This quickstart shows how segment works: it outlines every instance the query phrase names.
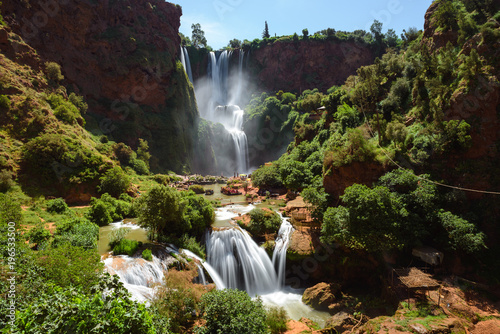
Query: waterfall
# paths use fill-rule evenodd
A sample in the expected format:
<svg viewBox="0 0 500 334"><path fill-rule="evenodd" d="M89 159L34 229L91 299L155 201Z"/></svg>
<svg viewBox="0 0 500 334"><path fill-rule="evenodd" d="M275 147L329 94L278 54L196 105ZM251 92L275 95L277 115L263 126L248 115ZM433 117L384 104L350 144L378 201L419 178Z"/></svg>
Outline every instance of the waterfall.
<svg viewBox="0 0 500 334"><path fill-rule="evenodd" d="M284 219L277 239L272 262L265 250L257 245L246 231L239 228L228 228L212 231L211 235L207 237L207 251L208 257L207 261L219 275L225 287L235 289L246 290L250 296L266 294L280 290L283 286L285 273L286 253L290 236L293 229L288 221Z"/></svg>
<svg viewBox="0 0 500 334"><path fill-rule="evenodd" d="M179 54L181 62L191 83L193 83L193 81L191 67L189 56L188 52L186 47L180 46L180 54Z"/></svg>
<svg viewBox="0 0 500 334"><path fill-rule="evenodd" d="M290 239L294 229L292 225L288 220L288 218L284 219L282 217L283 222L278 233L278 236L275 241L275 247L272 258L272 262L275 269L278 275L278 285L281 289L284 285L285 277L286 255Z"/></svg>
<svg viewBox="0 0 500 334"><path fill-rule="evenodd" d="M244 111L240 107L235 104L230 104L230 101L237 102L240 100L243 88L243 74L244 52L240 51L236 86L229 83L229 62L232 55L232 51L224 51L217 55L215 52L211 52L207 72L210 80L211 90L211 97L203 117L213 122L222 124L230 136L233 144L233 148L231 152L217 152L221 154L235 155L231 157L223 157L222 161L228 160L232 165L223 167L230 172L246 173L248 169L248 143L246 135L242 129Z"/></svg>
<svg viewBox="0 0 500 334"><path fill-rule="evenodd" d="M106 270L112 275L115 274L119 276L120 280L131 294L134 299L140 301L145 301L152 298L153 293L152 284L158 283L162 283L164 278L164 272L168 270L168 263L153 255L152 257L152 261L147 261L141 258L137 258L122 255L105 258L104 262Z"/></svg>

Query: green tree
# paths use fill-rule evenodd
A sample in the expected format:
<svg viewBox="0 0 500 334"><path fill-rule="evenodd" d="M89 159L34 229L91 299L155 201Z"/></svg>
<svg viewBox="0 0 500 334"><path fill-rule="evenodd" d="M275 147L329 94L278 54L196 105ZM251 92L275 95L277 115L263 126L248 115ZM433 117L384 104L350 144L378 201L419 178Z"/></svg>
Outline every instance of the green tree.
<svg viewBox="0 0 500 334"><path fill-rule="evenodd" d="M207 334L215 334L219 333L232 334L261 334L266 333L265 314L265 310L260 299L252 300L246 292L237 290L229 290L217 290L204 294L201 299L201 304L203 312L203 317L206 321L205 327L201 327L201 332Z"/></svg>
<svg viewBox="0 0 500 334"><path fill-rule="evenodd" d="M304 39L308 39L309 35L309 32L307 28L306 28L302 30L303 37Z"/></svg>
<svg viewBox="0 0 500 334"><path fill-rule="evenodd" d="M262 36L263 39L270 38L270 35L267 21L265 21L265 26Z"/></svg>
<svg viewBox="0 0 500 334"><path fill-rule="evenodd" d="M210 203L203 197L197 196L192 192L188 192L182 193L170 187L161 185L153 188L139 199L138 206L138 213L142 224L151 230L155 239L161 234L180 237L185 233L201 238L206 229L210 226L214 218L214 212Z"/></svg>
<svg viewBox="0 0 500 334"><path fill-rule="evenodd" d="M276 233L279 229L281 225L281 218L276 212L262 209L256 208L249 212L250 220L250 224L248 228L251 232L255 234L272 233Z"/></svg>
<svg viewBox="0 0 500 334"><path fill-rule="evenodd" d="M237 49L241 48L242 43L241 40L235 39L231 39L233 40L230 40L228 45L230 48Z"/></svg>
<svg viewBox="0 0 500 334"><path fill-rule="evenodd" d="M147 141L141 138L139 140L139 144L137 150L137 158L145 163L149 170L150 165L149 164L151 156L149 152L149 146Z"/></svg>
<svg viewBox="0 0 500 334"><path fill-rule="evenodd" d="M264 189L279 188L283 186L279 175L278 170L274 164L270 166L262 166L258 169L252 173L252 185L256 187Z"/></svg>
<svg viewBox="0 0 500 334"><path fill-rule="evenodd" d="M206 48L207 46L207 40L206 40L204 31L201 29L201 25L198 23L194 24L193 23L191 27L192 29L192 37L191 42L192 40L192 45L198 48Z"/></svg>
<svg viewBox="0 0 500 334"><path fill-rule="evenodd" d="M370 28L370 31L373 37L378 44L380 44L381 43L384 36L383 37L382 31L383 23L377 20L374 20L374 21Z"/></svg>
<svg viewBox="0 0 500 334"><path fill-rule="evenodd" d="M407 215L405 208L391 192L388 188L379 186L371 189L364 185L356 184L346 189L342 199L343 205L335 208L330 208L325 212L321 240L326 243L340 242L350 248L357 249L363 249L369 252L377 252L402 248L404 244L400 235L401 225Z"/></svg>
<svg viewBox="0 0 500 334"><path fill-rule="evenodd" d="M100 178L100 185L98 188L99 192L104 193L108 193L115 197L119 197L123 193L127 191L131 184L131 180L129 176L119 167L115 167L108 170L105 175Z"/></svg>

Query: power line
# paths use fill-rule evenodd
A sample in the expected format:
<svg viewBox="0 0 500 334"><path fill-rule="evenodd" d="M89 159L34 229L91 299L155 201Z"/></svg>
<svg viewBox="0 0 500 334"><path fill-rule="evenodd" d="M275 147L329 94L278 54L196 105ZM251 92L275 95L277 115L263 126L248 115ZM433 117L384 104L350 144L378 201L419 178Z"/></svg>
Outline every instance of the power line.
<svg viewBox="0 0 500 334"><path fill-rule="evenodd" d="M435 181L423 178L423 177L414 174L418 179L426 181L434 184L440 186L458 190L463 191L495 195L500 195L500 192L480 190L455 186L450 185ZM380 145L379 141L376 142L378 146L383 152L390 161L400 169L409 171L408 169L402 166L392 159L386 150ZM362 110L365 118L365 123L367 126L372 137L376 137L370 125L367 117L364 110Z"/></svg>

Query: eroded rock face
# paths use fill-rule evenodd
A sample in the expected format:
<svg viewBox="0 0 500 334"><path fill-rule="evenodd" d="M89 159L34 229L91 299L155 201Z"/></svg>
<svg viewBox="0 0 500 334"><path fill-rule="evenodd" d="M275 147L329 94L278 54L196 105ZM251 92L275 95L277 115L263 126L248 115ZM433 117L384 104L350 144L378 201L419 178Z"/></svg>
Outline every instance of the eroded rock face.
<svg viewBox="0 0 500 334"><path fill-rule="evenodd" d="M330 305L335 303L337 296L340 292L340 285L333 283L319 283L314 286L306 289L302 297L302 301L306 304L310 306L315 309L320 310L328 311Z"/></svg>
<svg viewBox="0 0 500 334"><path fill-rule="evenodd" d="M61 67L65 86L86 98L89 105L87 120L87 128L96 133L103 133L115 140L136 147L139 137L148 140L153 159L151 165L156 170L169 169L179 171L189 166L193 159L193 148L196 138L199 117L193 90L182 68L177 66L177 55L180 43L178 32L182 12L180 7L162 0L139 1L131 0L60 0L26 1L8 0L2 2L2 13L10 28L24 39L29 46L35 49L43 61L57 62ZM0 39L5 41L5 33Z"/></svg>
<svg viewBox="0 0 500 334"><path fill-rule="evenodd" d="M351 186L354 184L364 184L370 186L389 170L385 167L375 162L353 162L353 163L334 169L324 175L323 182L326 192L332 195L337 200L344 192L346 188Z"/></svg>
<svg viewBox="0 0 500 334"><path fill-rule="evenodd" d="M282 91L301 92L307 89L317 88L321 91L325 91L333 85L342 85L349 76L355 74L359 67L373 63L375 56L374 52L364 44L351 42L310 41L280 42L265 46L251 52L249 66L249 70L255 77L258 86L268 91Z"/></svg>

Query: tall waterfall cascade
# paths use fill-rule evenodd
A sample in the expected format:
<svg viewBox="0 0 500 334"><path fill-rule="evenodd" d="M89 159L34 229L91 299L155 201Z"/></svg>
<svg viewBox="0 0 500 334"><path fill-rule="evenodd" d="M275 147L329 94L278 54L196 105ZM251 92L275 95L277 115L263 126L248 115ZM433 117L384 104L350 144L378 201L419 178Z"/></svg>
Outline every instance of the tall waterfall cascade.
<svg viewBox="0 0 500 334"><path fill-rule="evenodd" d="M179 52L181 62L191 83L193 83L193 80L191 67L189 55L186 47L181 46L180 49L180 54Z"/></svg>
<svg viewBox="0 0 500 334"><path fill-rule="evenodd" d="M218 230L214 230L207 238L207 252L208 256L207 261L216 272L222 281L225 288L239 289L247 291L251 296L269 294L280 290L284 286L286 252L293 228L289 222L284 219L280 229L272 259L272 261L263 248L258 246L253 240L247 232L239 228L226 228Z"/></svg>
<svg viewBox="0 0 500 334"><path fill-rule="evenodd" d="M248 146L247 137L243 129L243 117L244 111L236 104L241 98L244 82L243 64L244 58L244 51L240 50L239 54L238 69L235 79L231 80L229 66L229 62L232 55L232 51L224 51L219 54L211 51L207 72L209 77L212 91L210 100L205 113L201 116L213 122L222 124L231 137L234 148L233 167L234 171L240 173L246 173L248 170Z"/></svg>

